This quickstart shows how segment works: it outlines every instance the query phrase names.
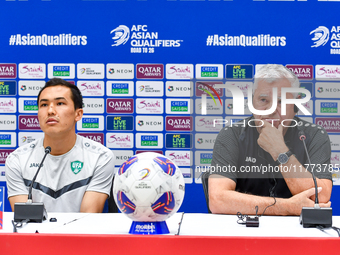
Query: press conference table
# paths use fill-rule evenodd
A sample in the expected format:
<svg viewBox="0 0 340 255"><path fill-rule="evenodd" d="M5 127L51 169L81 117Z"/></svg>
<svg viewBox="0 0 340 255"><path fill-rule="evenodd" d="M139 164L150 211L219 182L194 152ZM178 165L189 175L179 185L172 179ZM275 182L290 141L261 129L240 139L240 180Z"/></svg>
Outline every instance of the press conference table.
<svg viewBox="0 0 340 255"><path fill-rule="evenodd" d="M166 221L171 234L147 236L127 234L131 224L131 220L121 213L111 214L61 213L48 213L49 218L56 218L58 222L29 223L18 229L18 233L13 233L13 227L11 222L14 213L4 212L4 227L0 232L0 254L94 254L98 255L103 254L234 254L315 254L319 252L333 254L339 254L340 246L340 239L335 230L327 230L323 232L314 228L303 228L299 223L298 217L270 216L264 216L260 218L260 227L252 228L237 224L237 217L233 215L189 214L184 214L179 235L174 235L177 233L182 214L178 213ZM340 216L333 216L333 226L340 227Z"/></svg>

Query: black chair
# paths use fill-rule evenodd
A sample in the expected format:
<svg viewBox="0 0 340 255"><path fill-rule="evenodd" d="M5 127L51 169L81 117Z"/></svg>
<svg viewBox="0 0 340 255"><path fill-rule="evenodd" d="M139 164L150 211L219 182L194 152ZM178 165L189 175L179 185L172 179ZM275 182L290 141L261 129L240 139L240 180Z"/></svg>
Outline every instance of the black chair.
<svg viewBox="0 0 340 255"><path fill-rule="evenodd" d="M117 206L114 200L113 195L113 191L112 186L113 188L114 176L113 178L111 187L110 196L108 199L108 212L111 213L118 213L119 211Z"/></svg>
<svg viewBox="0 0 340 255"><path fill-rule="evenodd" d="M205 196L207 206L209 214L210 213L211 213L210 209L209 208L209 199L208 184L209 172L204 172L201 176L202 184Z"/></svg>

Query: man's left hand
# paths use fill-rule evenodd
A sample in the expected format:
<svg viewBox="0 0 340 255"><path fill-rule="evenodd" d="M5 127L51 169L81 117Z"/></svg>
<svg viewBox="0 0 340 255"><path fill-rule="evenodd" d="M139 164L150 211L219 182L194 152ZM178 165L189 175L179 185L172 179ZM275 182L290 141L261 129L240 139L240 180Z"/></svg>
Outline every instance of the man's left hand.
<svg viewBox="0 0 340 255"><path fill-rule="evenodd" d="M277 160L279 154L285 152L289 150L284 141L283 132L283 128L281 124L277 128L268 122L264 120L264 124L261 129L261 132L257 141L259 146L267 152L270 153L274 160Z"/></svg>

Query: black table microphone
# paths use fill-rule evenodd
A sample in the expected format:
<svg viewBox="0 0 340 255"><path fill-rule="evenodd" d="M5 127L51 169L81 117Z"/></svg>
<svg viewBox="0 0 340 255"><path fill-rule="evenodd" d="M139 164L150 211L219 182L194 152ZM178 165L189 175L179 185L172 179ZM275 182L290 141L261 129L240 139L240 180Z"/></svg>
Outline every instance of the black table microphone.
<svg viewBox="0 0 340 255"><path fill-rule="evenodd" d="M47 146L45 149L45 154L31 183L29 187L28 199L26 203L15 203L14 206L14 222L19 222L23 221L30 222L37 222L41 223L42 221L47 219L47 214L43 203L41 202L37 202L33 203L32 200L32 191L33 185L41 168L46 157L51 151L51 147Z"/></svg>

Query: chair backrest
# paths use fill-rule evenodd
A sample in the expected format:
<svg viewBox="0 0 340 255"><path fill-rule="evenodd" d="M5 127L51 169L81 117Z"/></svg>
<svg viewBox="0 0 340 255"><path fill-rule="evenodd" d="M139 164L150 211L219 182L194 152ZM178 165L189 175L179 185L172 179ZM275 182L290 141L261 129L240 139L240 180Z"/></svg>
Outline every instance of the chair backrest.
<svg viewBox="0 0 340 255"><path fill-rule="evenodd" d="M205 196L207 206L209 214L210 213L211 213L210 209L209 208L209 199L208 184L209 172L204 172L201 176L202 184Z"/></svg>

